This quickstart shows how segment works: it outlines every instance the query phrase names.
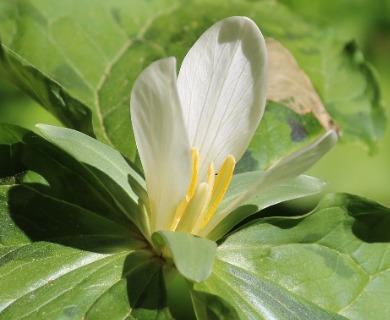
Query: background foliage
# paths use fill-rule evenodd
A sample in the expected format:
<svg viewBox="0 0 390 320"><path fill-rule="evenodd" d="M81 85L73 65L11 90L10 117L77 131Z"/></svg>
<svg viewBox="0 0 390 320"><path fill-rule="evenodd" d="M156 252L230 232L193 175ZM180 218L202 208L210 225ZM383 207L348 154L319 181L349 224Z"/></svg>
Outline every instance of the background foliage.
<svg viewBox="0 0 390 320"><path fill-rule="evenodd" d="M383 95L386 102L388 112L390 112L390 62L388 58L390 54L390 1L386 0L373 1L363 0L356 1L352 0L332 1L325 2L318 0L309 2L302 0L294 1L282 0L286 5L309 20L321 26L331 26L343 39L355 39L362 49L365 56L375 67L380 79ZM309 172L311 175L324 177L330 182L328 191L355 193L378 201L390 206L389 190L390 172L388 165L390 161L390 131L387 127L384 138L379 142L377 154L368 154L365 149L360 146L345 145L340 144Z"/></svg>

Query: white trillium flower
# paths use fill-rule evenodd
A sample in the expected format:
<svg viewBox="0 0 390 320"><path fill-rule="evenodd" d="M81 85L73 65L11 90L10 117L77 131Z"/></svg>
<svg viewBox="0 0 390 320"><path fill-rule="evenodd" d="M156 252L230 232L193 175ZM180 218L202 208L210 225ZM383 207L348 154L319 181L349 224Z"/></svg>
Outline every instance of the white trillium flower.
<svg viewBox="0 0 390 320"><path fill-rule="evenodd" d="M177 77L176 72L176 60L172 57L159 60L147 67L135 81L131 95L131 117L137 146L145 175L149 203L148 212L150 234L159 230L182 231L205 237L224 219L248 199L302 173L322 157L337 141L337 133L330 131L310 145L284 158L265 172L249 189L245 190L228 204L220 208L220 203L231 181L235 164L242 156L247 148L263 116L266 100L267 78L267 54L263 36L254 22L247 17L231 17L216 23L201 36L185 57Z"/></svg>

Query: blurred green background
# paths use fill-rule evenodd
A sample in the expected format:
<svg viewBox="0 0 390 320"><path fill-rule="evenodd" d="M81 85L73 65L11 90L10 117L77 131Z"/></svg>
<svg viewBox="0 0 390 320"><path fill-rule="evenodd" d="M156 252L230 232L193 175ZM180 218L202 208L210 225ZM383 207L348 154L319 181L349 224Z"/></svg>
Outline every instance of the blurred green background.
<svg viewBox="0 0 390 320"><path fill-rule="evenodd" d="M375 67L378 73L384 98L389 109L390 103L390 0L334 0L330 1L316 0L312 1L302 0L279 0L293 11L301 15L309 22L333 28L339 37L346 40L355 39L362 49L366 57ZM310 170L309 174L326 179L329 183L328 192L347 192L367 197L390 206L390 130L387 128L385 136L379 143L378 152L373 155L369 155L362 145L346 145L339 143L323 160ZM30 99L3 79L0 79L0 122L6 122L15 123L25 127L32 128L38 122L61 125L56 119Z"/></svg>
<svg viewBox="0 0 390 320"><path fill-rule="evenodd" d="M338 36L346 40L355 39L364 53L366 58L376 69L380 80L383 97L387 106L388 114L390 109L390 0L338 0L326 1L316 0L312 1L298 0L280 0L293 11L305 17L308 21L312 21L319 25L328 26L334 29ZM378 152L370 156L361 145L345 145L340 143L307 173L308 174L324 178L330 183L327 192L346 192L363 196L377 201L390 207L390 129L387 125L385 135L378 145Z"/></svg>

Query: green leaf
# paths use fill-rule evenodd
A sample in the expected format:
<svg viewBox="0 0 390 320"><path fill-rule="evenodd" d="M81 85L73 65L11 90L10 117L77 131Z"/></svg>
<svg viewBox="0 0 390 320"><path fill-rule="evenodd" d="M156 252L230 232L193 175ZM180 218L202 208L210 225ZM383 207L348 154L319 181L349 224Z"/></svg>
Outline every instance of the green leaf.
<svg viewBox="0 0 390 320"><path fill-rule="evenodd" d="M146 241L126 226L112 220L103 219L77 206L44 195L31 184L25 185L14 185L15 179L3 179L0 188L0 287L7 290L0 290L0 319L105 319L109 318L118 319L130 318L145 319L171 319L166 307L166 297L162 274L163 261L152 252Z"/></svg>
<svg viewBox="0 0 390 320"><path fill-rule="evenodd" d="M20 139L23 135L27 133L28 131L19 127L14 127L14 130L8 130L8 127L4 125L1 125L0 130L1 131L0 138L0 177L11 176L24 170L25 166L18 160L21 156Z"/></svg>
<svg viewBox="0 0 390 320"><path fill-rule="evenodd" d="M222 240L219 246L212 275L205 282L195 285L195 289L222 297L236 309L241 319L263 318L290 319L328 319L342 317L350 319L385 319L390 312L388 301L390 294L390 239L388 231L390 227L390 209L365 199L349 195L341 194L326 196L312 214L294 219L278 218L266 218L255 221L243 227Z"/></svg>
<svg viewBox="0 0 390 320"><path fill-rule="evenodd" d="M39 136L27 130L15 126L2 124L0 127L0 159L8 159L11 163L10 167L5 171L3 175L13 175L17 174L18 180L28 182L28 178L23 171L28 169L33 171L47 182L36 181L34 187L40 191L41 193L60 200L83 208L98 215L114 220L124 225L131 225L130 220L120 207L104 185L82 164L71 157L67 154Z"/></svg>
<svg viewBox="0 0 390 320"><path fill-rule="evenodd" d="M217 246L216 243L205 238L200 238L188 233L182 232L158 231L153 234L152 238L154 245L160 249L163 255L169 259L171 259L175 266L182 276L191 281L198 282L204 281L206 279L210 276L212 270Z"/></svg>
<svg viewBox="0 0 390 320"><path fill-rule="evenodd" d="M197 319L208 320L215 319L234 320L239 319L239 315L234 308L220 297L203 292L199 292L195 290L191 290L191 294Z"/></svg>
<svg viewBox="0 0 390 320"><path fill-rule="evenodd" d="M154 1L82 1L70 0L60 5L51 1L20 0L0 3L0 36L3 42L3 51L0 69L20 87L31 94L31 90L41 92L40 96L50 95L55 96L54 92L62 92L54 98L37 98L45 107L52 110L59 108L68 110L64 117L71 117L75 114L85 114L79 122L70 125L86 132L80 123L86 124L88 116L81 104L66 101L79 101L92 112L93 129L98 139L116 148L131 160L136 160L136 149L130 122L128 103L132 84L141 70L156 59L168 56L176 56L180 62L188 50L200 35L215 22L228 16L243 15L250 17L257 23L266 37L273 37L291 51L303 70L308 74L331 116L343 131L342 141L361 142L374 151L377 140L383 135L385 119L382 99L375 73L363 58L355 44L338 40L330 29L318 28L309 24L282 5L270 0L256 1L182 1L176 0ZM264 169L286 155L319 137L324 130L312 114L296 114L282 104L269 103L263 120L244 158L238 166L241 171ZM52 90L53 81L58 87ZM46 75L48 79L44 80L41 75Z"/></svg>
<svg viewBox="0 0 390 320"><path fill-rule="evenodd" d="M130 219L149 239L148 221L144 207L147 203L144 179L125 159L120 153L88 136L73 130L48 126L41 126L40 129L48 141L29 131L11 125L0 125L0 159L5 159L5 165L0 171L0 176L13 175L27 168L38 173L47 180L50 187L46 187L44 192L63 200L80 205L85 208L111 218L117 217L118 221L128 223Z"/></svg>
<svg viewBox="0 0 390 320"><path fill-rule="evenodd" d="M82 164L106 189L121 211L131 219L139 228L145 236L149 237L149 233L148 220L146 211L142 209L142 205L148 205L146 195L146 185L144 179L134 168L120 153L106 145L86 135L74 130L40 124L37 126L40 132L46 139L63 150L73 158Z"/></svg>
<svg viewBox="0 0 390 320"><path fill-rule="evenodd" d="M89 135L94 136L91 119L93 114L90 109L81 102L69 95L65 88L60 85L48 76L44 74L39 70L28 64L25 60L3 44L0 43L0 74L7 75L8 79L18 86L40 104L45 107L66 126L77 129Z"/></svg>
<svg viewBox="0 0 390 320"><path fill-rule="evenodd" d="M238 314L238 319L307 319L346 319L331 312L327 312L314 304L308 301L288 292L283 288L252 273L216 259L213 275L207 281L198 286L198 290L205 292L210 292L223 298L229 302L236 310Z"/></svg>

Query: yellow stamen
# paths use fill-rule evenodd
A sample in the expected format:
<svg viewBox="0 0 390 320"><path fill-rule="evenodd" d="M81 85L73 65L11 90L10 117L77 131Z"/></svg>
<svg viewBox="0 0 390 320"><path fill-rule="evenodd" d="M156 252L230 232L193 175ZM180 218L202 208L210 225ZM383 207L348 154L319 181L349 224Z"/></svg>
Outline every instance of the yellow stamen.
<svg viewBox="0 0 390 320"><path fill-rule="evenodd" d="M216 211L222 200L227 190L232 178L234 169L236 162L233 156L229 155L224 162L216 178L215 175L215 170L213 162L209 165L207 177L207 182L198 183L199 159L199 153L197 149L193 147L192 151L192 175L190 184L187 193L176 209L175 215L170 228L171 231L186 231L194 234L198 234L200 230L206 226Z"/></svg>
<svg viewBox="0 0 390 320"><path fill-rule="evenodd" d="M208 170L208 184L209 186L213 186L214 185L215 177L215 167L213 162L212 162L209 167Z"/></svg>
<svg viewBox="0 0 390 320"><path fill-rule="evenodd" d="M200 228L204 228L210 220L213 215L218 207L224 196L227 190L232 178L234 169L236 162L233 156L229 155L224 162L219 172L215 181L213 189L210 203L208 207L206 216L203 220Z"/></svg>
<svg viewBox="0 0 390 320"><path fill-rule="evenodd" d="M207 211L212 195L215 179L215 169L213 161L209 166L208 170L207 183L208 187L207 191L208 191L203 208L202 209L199 213L197 218L192 228L192 233L196 235L201 228L201 225L207 213Z"/></svg>
<svg viewBox="0 0 390 320"><path fill-rule="evenodd" d="M207 206L207 200L210 188L206 182L204 182L199 184L193 197L186 208L185 212L178 224L176 231L190 231L193 227L198 218L199 214L202 212L204 207Z"/></svg>
<svg viewBox="0 0 390 320"><path fill-rule="evenodd" d="M180 203L177 208L175 214L171 227L171 231L175 231L180 221L183 216L186 209L189 203L193 197L196 189L198 176L199 164L199 153L197 148L193 148L191 149L192 161L192 173L190 185L186 195Z"/></svg>

